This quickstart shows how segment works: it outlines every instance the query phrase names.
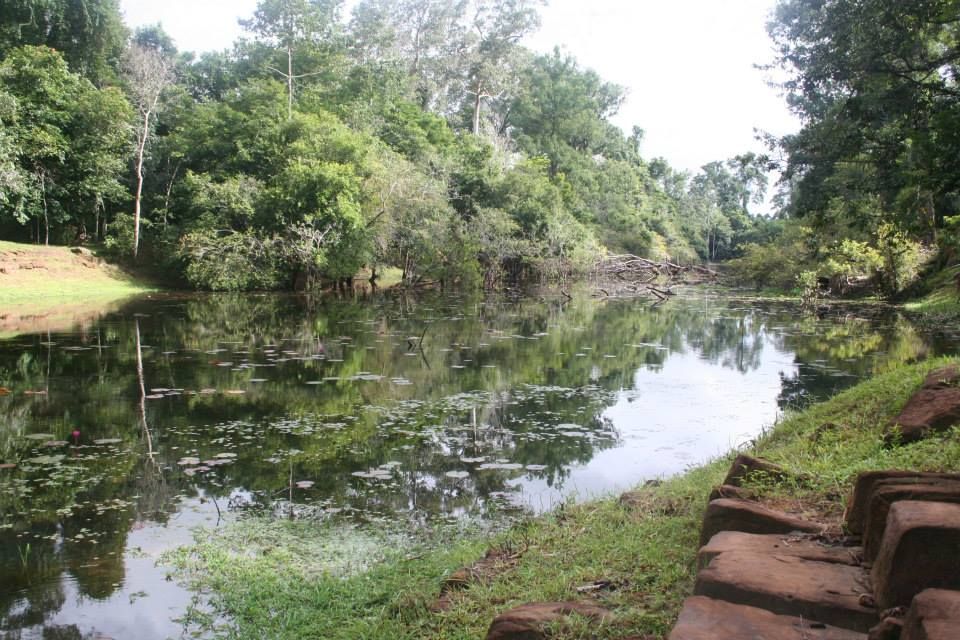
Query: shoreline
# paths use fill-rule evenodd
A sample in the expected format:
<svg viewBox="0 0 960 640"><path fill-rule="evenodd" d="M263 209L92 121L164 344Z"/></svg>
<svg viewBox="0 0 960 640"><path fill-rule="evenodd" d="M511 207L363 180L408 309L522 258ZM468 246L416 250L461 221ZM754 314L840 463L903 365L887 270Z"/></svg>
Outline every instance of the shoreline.
<svg viewBox="0 0 960 640"><path fill-rule="evenodd" d="M957 358L940 358L882 373L804 411L791 414L756 439L754 444L659 483L650 483L624 495L572 505L521 522L491 538L445 539L412 553L386 554L359 571L326 572L322 548L329 555L330 531L308 521L241 520L233 531L216 535L200 532L197 544L172 553L167 558L177 569L177 575L194 589L212 593L214 610L234 620L236 637L260 637L481 638L496 614L529 602L576 601L612 610L613 617L602 624L577 618L556 638L622 638L638 634L665 636L675 622L682 600L691 594L701 520L710 490L722 480L735 453L746 452L776 462L808 483L770 482L749 485L759 501L840 525L846 495L858 472L881 467L960 472L960 433L958 429L906 446L883 448L882 427L901 408L929 370L958 362ZM189 620L203 628L203 617L187 615ZM285 550L283 540L296 541L296 546ZM257 554L271 544L274 552Z"/></svg>

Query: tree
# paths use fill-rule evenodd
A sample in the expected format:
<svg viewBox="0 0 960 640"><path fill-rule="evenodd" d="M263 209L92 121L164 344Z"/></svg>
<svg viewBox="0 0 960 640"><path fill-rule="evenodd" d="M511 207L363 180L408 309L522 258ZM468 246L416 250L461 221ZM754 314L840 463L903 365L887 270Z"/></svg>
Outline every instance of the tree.
<svg viewBox="0 0 960 640"><path fill-rule="evenodd" d="M315 49L330 41L336 33L342 0L260 0L254 15L250 20L240 22L244 27L258 36L267 44L282 49L286 58L286 71L270 66L270 70L283 78L287 86L288 116L292 119L295 81L322 73L314 68L309 71L297 71L294 57L302 49Z"/></svg>
<svg viewBox="0 0 960 640"><path fill-rule="evenodd" d="M471 97L472 131L475 136L480 134L481 108L484 100L502 96L502 88L511 71L511 64L520 49L519 41L539 26L540 19L535 6L543 4L541 0L474 0L471 10L473 15L470 25L473 37L467 41L466 59L467 63L464 80L464 92Z"/></svg>
<svg viewBox="0 0 960 640"><path fill-rule="evenodd" d="M837 197L855 204L845 213L853 224L864 223L856 216L857 202L874 194L878 196L883 217L920 233L933 233L947 214L956 210L956 197L960 190L960 90L956 84L960 73L960 15L956 0L918 0L910 3L893 0L846 0L831 2L816 0L780 0L768 29L778 48L778 63L790 75L783 85L790 105L805 123L800 132L778 141L788 156L783 182L792 185L792 213L820 218Z"/></svg>
<svg viewBox="0 0 960 640"><path fill-rule="evenodd" d="M161 108L161 98L164 92L174 81L173 65L171 60L159 49L134 42L125 53L124 66L128 90L138 115L135 131L136 144L135 153L135 181L132 256L136 259L139 251L141 219L141 206L144 178L144 160L147 147L153 135L154 117Z"/></svg>
<svg viewBox="0 0 960 640"><path fill-rule="evenodd" d="M67 61L71 70L85 77L100 86L115 80L128 33L123 24L118 0L6 0L0 4L0 56L6 55L11 50L22 45L46 45L58 51Z"/></svg>

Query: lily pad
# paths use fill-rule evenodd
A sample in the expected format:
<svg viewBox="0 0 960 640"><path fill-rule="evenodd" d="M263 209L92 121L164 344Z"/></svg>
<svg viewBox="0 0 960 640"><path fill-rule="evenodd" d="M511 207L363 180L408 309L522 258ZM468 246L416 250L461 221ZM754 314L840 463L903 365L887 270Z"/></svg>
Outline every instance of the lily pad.
<svg viewBox="0 0 960 640"><path fill-rule="evenodd" d="M304 480L295 482L295 487L303 489L308 489L314 486L314 481Z"/></svg>
<svg viewBox="0 0 960 640"><path fill-rule="evenodd" d="M55 465L60 463L65 457L64 455L58 455L50 455L40 456L28 459L28 462L35 464L46 465Z"/></svg>
<svg viewBox="0 0 960 640"><path fill-rule="evenodd" d="M106 438L94 440L94 444L99 445L104 445L117 444L123 442L123 440L119 438Z"/></svg>
<svg viewBox="0 0 960 640"><path fill-rule="evenodd" d="M469 472L463 471L449 471L445 473L445 476L456 479L461 479L469 477Z"/></svg>
<svg viewBox="0 0 960 640"><path fill-rule="evenodd" d="M180 459L177 463L180 466L188 466L197 465L201 462L199 458L195 457L185 457Z"/></svg>
<svg viewBox="0 0 960 640"><path fill-rule="evenodd" d="M26 439L39 441L40 440L48 441L54 439L54 434L38 433L36 434L31 434L24 436Z"/></svg>

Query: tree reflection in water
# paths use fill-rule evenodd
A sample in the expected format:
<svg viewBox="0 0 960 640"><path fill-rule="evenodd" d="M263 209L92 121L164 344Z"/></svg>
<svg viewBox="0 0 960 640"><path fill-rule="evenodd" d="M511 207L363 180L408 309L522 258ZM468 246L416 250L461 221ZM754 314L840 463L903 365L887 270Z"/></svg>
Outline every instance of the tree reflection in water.
<svg viewBox="0 0 960 640"><path fill-rule="evenodd" d="M454 298L385 292L372 297L310 298L277 295L161 297L140 300L74 333L27 335L0 343L0 384L13 392L1 398L0 464L18 464L0 472L0 633L46 626L42 637L79 639L87 630L52 622L65 603L67 586L92 603L124 594L131 533L143 527L175 526L186 505L213 499L218 512L229 504L274 511L302 505L359 520L375 515L416 523L446 517L486 518L519 498L525 482L566 494L572 470L588 467L600 452L624 446L623 430L633 428L604 414L615 403L635 400L637 371L658 372L673 358L694 354L703 365L737 372L743 381L773 358L782 359L779 406L786 407L822 398L889 364L921 358L934 350L925 338L899 317L806 318L792 306L729 301L702 293L650 309L644 300L543 297L517 298ZM641 398L667 408L684 397Z"/></svg>

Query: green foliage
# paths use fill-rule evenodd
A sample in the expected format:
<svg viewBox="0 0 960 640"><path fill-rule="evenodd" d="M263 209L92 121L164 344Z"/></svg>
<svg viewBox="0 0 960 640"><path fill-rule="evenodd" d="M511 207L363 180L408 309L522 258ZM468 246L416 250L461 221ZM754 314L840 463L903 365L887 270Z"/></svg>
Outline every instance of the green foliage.
<svg viewBox="0 0 960 640"><path fill-rule="evenodd" d="M882 288L886 294L892 296L903 290L917 279L922 258L920 243L910 239L904 232L897 229L891 224L886 223L877 228L877 243L879 255L883 262L881 277Z"/></svg>
<svg viewBox="0 0 960 640"><path fill-rule="evenodd" d="M350 22L341 21L341 0L261 0L245 26L251 34L227 54L182 54L159 25L138 29L129 40L117 19L115 1L19 0L1 9L0 44L0 227L26 239L64 241L97 236L115 256L140 245L155 269L203 288L250 289L350 278L362 267L400 270L405 286L483 281L490 287L510 279L565 276L588 271L603 251L628 252L661 259L692 261L733 257L760 224L746 210L764 190L764 159L750 154L707 165L695 180L660 161L649 164L639 155L643 131L635 126L628 136L610 122L624 99L624 91L559 51L536 56L518 43L539 24L539 0L464 2L366 0L355 5ZM72 40L64 56L44 47L16 47L30 41L59 47L67 33ZM252 274L232 275L225 266L249 265ZM122 78L124 93L109 85Z"/></svg>
<svg viewBox="0 0 960 640"><path fill-rule="evenodd" d="M190 283L201 289L225 291L238 291L276 288L281 285L284 274L278 258L282 255L278 250L276 238L263 238L252 232L228 231L224 232L213 229L203 229L185 234L181 239L180 254L186 265L185 274Z"/></svg>

